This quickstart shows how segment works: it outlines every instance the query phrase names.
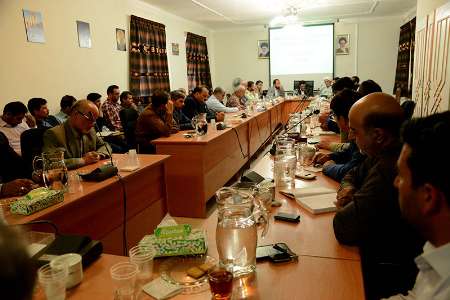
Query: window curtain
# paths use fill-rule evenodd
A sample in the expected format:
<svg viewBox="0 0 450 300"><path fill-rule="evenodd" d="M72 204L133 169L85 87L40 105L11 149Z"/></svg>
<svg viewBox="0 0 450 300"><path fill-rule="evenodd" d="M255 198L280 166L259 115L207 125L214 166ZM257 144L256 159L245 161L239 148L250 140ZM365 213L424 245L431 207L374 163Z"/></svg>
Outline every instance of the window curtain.
<svg viewBox="0 0 450 300"><path fill-rule="evenodd" d="M212 86L207 46L206 37L201 36L188 32L186 39L186 49L187 67L188 87L190 91L197 86L201 85L205 86L210 90Z"/></svg>
<svg viewBox="0 0 450 300"><path fill-rule="evenodd" d="M159 89L170 91L169 75L167 58L166 41L165 25L148 20L132 15L130 23L130 49L129 53L130 57L129 61L130 67L130 91L137 97L143 97L150 96L154 90Z"/></svg>
<svg viewBox="0 0 450 300"><path fill-rule="evenodd" d="M415 18L400 27L400 32L398 52L396 72L394 90L394 94L396 94L398 89L401 97L411 98L412 92L412 70L414 54L415 25L415 24Z"/></svg>

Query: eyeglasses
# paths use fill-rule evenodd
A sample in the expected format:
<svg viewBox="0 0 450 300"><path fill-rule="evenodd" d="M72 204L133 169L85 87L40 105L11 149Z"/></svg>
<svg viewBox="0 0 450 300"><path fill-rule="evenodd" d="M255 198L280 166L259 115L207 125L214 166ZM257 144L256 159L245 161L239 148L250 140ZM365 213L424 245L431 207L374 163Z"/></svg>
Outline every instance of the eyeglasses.
<svg viewBox="0 0 450 300"><path fill-rule="evenodd" d="M93 117L92 112L87 113L90 115L87 115L84 113L78 110L76 111L88 121L92 123L95 123L96 122L96 118L94 118L94 115Z"/></svg>

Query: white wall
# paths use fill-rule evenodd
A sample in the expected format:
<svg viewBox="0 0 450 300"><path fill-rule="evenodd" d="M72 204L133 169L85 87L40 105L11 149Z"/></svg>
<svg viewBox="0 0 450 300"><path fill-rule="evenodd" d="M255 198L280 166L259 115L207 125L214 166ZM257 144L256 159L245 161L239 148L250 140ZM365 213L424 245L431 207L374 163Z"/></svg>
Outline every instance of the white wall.
<svg viewBox="0 0 450 300"><path fill-rule="evenodd" d="M382 18L374 20L363 20L340 22L335 25L335 34L350 34L350 54L337 56L335 60L335 76L351 76L356 74L363 80L372 79L379 83L385 92L392 93L394 84L398 42L401 17L396 18ZM269 61L257 58L257 39L268 39L268 29L261 27L244 28L239 30L216 31L213 35L213 41L215 49L215 56L216 84L230 90L232 79L239 76L245 79L254 81L260 79L264 81L264 86L268 87L269 69Z"/></svg>
<svg viewBox="0 0 450 300"><path fill-rule="evenodd" d="M257 58L257 40L268 40L268 30L262 26L258 27L244 28L238 31L217 31L213 33L214 56L214 60L209 60L215 65L215 86L220 86L227 90L231 90L232 80L237 77L252 81L261 80L264 82L264 87L268 89L269 72L268 74L269 64L269 60Z"/></svg>
<svg viewBox="0 0 450 300"><path fill-rule="evenodd" d="M0 52L0 110L8 102L14 99L20 100L26 103L30 97L42 97L47 99L52 113L56 113L59 108L59 99L67 93L83 99L88 93L94 91L105 95L108 84L117 84L124 90L129 88L128 63L128 52L116 51L115 28L126 29L127 37L131 14L165 24L166 28L168 56L171 88L187 87L185 44L185 32L189 31L206 37L211 53L210 33L208 29L200 25L170 14L139 0L13 0L0 0L0 35L3 43ZM22 13L22 8L42 12L46 42L41 44L27 42ZM90 23L92 42L92 49L79 48L76 27L76 19ZM180 55L175 57L171 53L171 42L179 43ZM212 76L214 70L212 65Z"/></svg>
<svg viewBox="0 0 450 300"><path fill-rule="evenodd" d="M398 49L398 45L401 22L400 18L388 19L380 21L360 22L358 25L358 50L357 65L358 75L362 80L371 79L380 84L384 92L392 94L394 86Z"/></svg>

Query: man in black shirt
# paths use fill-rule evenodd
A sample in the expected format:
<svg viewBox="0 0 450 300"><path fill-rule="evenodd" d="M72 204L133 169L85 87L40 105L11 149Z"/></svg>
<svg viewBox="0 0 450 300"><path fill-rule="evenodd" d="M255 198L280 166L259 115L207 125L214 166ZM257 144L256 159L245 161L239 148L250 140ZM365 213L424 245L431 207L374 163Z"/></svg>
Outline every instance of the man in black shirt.
<svg viewBox="0 0 450 300"><path fill-rule="evenodd" d="M333 223L335 235L339 242L349 245L356 245L360 247L365 286L368 299L376 299L408 291L413 285L417 270L414 263L414 258L421 253L424 241L401 217L398 201L398 195L393 183L397 174L396 163L401 147L399 140L399 130L403 120L403 113L401 107L392 96L382 93L373 93L357 101L350 110L349 115L350 138L354 138L359 148L367 157L364 162L350 171L343 179L337 198L337 205L339 209L334 218Z"/></svg>
<svg viewBox="0 0 450 300"><path fill-rule="evenodd" d="M208 121L212 119L216 119L216 121L220 122L224 120L224 113L222 112L214 113L213 111L209 110L205 102L208 99L209 95L208 89L206 87L198 86L194 88L194 89L191 95L187 96L185 100L185 104L183 108L183 112L190 120L196 115L202 113L206 113L206 117Z"/></svg>

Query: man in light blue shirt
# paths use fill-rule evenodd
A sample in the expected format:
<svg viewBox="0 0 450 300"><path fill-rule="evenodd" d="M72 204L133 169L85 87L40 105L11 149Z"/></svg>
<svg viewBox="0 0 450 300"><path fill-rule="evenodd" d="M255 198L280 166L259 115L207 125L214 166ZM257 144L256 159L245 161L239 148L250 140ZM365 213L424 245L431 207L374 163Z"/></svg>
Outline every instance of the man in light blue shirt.
<svg viewBox="0 0 450 300"><path fill-rule="evenodd" d="M412 300L450 300L450 190L449 186L450 178L449 172L450 164L450 159L446 152L449 146L448 135L450 128L450 111L422 118L414 119L405 124L402 131L403 147L397 164L399 171L394 183L399 192L399 204L402 215L409 223L413 224L427 241L423 249L423 254L417 257L415 261L419 271L414 287L407 296L401 295L394 296L388 299L393 300L407 299ZM440 141L439 147L433 147L436 141Z"/></svg>
<svg viewBox="0 0 450 300"><path fill-rule="evenodd" d="M220 87L216 87L211 96L207 99L206 104L208 108L209 109L215 112L227 112L225 113L232 112L236 112L240 109L237 107L226 107L222 102L224 98L225 94L225 91Z"/></svg>
<svg viewBox="0 0 450 300"><path fill-rule="evenodd" d="M66 95L61 98L60 105L60 111L56 114L54 116L58 121L61 124L65 122L68 118L71 112L71 108L74 103L76 102L76 98L70 95Z"/></svg>

